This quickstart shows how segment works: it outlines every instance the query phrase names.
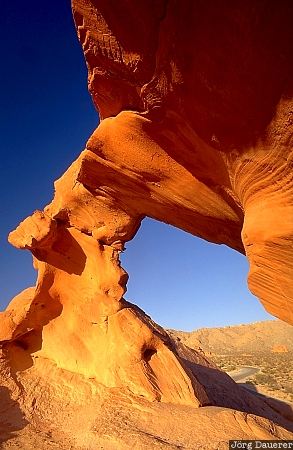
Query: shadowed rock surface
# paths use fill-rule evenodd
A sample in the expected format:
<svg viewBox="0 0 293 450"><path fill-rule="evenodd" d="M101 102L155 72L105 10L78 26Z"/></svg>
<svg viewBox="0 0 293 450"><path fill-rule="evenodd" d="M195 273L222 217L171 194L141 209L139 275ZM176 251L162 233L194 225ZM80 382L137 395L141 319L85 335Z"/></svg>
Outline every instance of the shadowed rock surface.
<svg viewBox="0 0 293 450"><path fill-rule="evenodd" d="M292 2L238 2L225 5L209 1L72 0L73 13L89 71L89 89L102 120L78 158L55 184L55 197L43 211L36 211L9 234L9 241L18 248L31 250L38 273L37 286L18 295L1 315L1 379L18 403L28 423L15 442L23 448L49 448L55 445L78 448L199 448L204 441L210 448L223 448L228 438L283 438L292 436L292 423L262 400L238 386L201 354L175 341L136 306L123 300L128 276L120 265L119 254L134 236L145 216L169 223L206 240L227 245L247 255L250 263L249 285L268 311L292 324L293 254L292 102L290 95L292 88ZM216 430L214 437L205 437L213 426ZM27 431L34 441L28 440Z"/></svg>

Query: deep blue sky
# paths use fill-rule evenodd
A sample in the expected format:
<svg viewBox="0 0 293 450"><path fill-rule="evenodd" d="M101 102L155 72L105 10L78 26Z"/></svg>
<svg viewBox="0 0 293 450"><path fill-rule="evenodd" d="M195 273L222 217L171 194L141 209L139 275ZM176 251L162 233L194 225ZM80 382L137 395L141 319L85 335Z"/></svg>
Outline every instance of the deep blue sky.
<svg viewBox="0 0 293 450"><path fill-rule="evenodd" d="M2 47L0 79L1 93L1 203L1 268L1 294L0 307L4 308L12 297L26 287L34 284L36 275L32 266L29 252L16 250L7 243L7 234L25 217L50 202L53 194L53 181L60 176L83 148L86 141L98 122L98 117L87 91L87 75L82 53L78 43L72 19L69 0L31 1L16 0L12 2L5 0L1 6L0 28ZM205 326L217 326L241 323L271 318L249 292L246 285L247 263L245 258L227 247L210 244L169 226L146 219L136 237L128 246L122 261L130 276L127 298L140 306L163 326L189 330Z"/></svg>

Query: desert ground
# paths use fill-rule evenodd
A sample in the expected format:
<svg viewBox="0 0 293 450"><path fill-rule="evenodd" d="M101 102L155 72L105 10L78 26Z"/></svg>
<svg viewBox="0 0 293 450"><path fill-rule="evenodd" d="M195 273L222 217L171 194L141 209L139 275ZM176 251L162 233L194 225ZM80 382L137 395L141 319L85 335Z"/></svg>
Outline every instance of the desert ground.
<svg viewBox="0 0 293 450"><path fill-rule="evenodd" d="M193 348L201 348L215 363L221 369L226 372L234 379L245 387L267 396L292 404L293 400L293 330L291 326L277 320L234 326L215 328L207 328L188 333L172 330L171 334L177 337L187 345ZM244 367L257 368L253 375L239 377L238 372Z"/></svg>

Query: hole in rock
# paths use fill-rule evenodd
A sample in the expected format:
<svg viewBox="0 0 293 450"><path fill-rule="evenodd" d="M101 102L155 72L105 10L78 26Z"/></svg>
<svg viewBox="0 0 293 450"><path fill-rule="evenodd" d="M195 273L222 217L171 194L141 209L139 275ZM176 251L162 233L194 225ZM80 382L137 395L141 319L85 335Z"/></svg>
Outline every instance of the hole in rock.
<svg viewBox="0 0 293 450"><path fill-rule="evenodd" d="M258 299L251 294L247 286L248 262L246 257L224 245L212 244L189 234L169 225L150 219L145 219L133 240L127 243L125 252L121 256L122 267L128 272L129 276L125 298L143 309L152 319L163 327L191 331L197 328L208 327L216 327L239 324L272 319L273 317L266 312Z"/></svg>
<svg viewBox="0 0 293 450"><path fill-rule="evenodd" d="M152 356L154 356L157 352L156 350L151 348L148 348L143 351L143 359L147 362L149 362L151 360Z"/></svg>
<svg viewBox="0 0 293 450"><path fill-rule="evenodd" d="M28 349L28 345L25 341L21 340L15 340L14 343L16 346L24 350L27 350Z"/></svg>

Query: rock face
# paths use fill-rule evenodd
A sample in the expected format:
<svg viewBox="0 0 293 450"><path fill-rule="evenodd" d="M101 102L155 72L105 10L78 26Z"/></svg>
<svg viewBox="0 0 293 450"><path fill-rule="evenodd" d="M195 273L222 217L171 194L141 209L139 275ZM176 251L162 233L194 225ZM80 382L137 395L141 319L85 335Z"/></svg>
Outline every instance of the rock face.
<svg viewBox="0 0 293 450"><path fill-rule="evenodd" d="M168 330L168 333L174 338L179 338L184 345L196 349L201 348L207 356L208 351L215 355L258 354L267 353L284 349L288 352L293 352L293 327L284 322L277 320L266 320L266 321L215 328L204 328L188 332L173 330Z"/></svg>
<svg viewBox="0 0 293 450"><path fill-rule="evenodd" d="M119 256L126 242L133 238L145 216L169 223L206 240L227 245L247 255L250 262L249 286L271 313L293 324L292 302L293 284L293 230L292 121L291 82L292 5L288 2L238 2L228 7L212 2L177 1L73 0L73 13L89 71L89 88L102 120L78 158L55 184L55 199L42 211L37 211L10 234L9 240L14 246L31 251L38 274L37 285L16 297L1 315L1 340L4 372L9 369L16 383L24 384L28 397L34 391L27 375L44 380L43 367L50 362L60 370L83 377L95 385L117 388L147 399L192 406L217 405L265 415L265 408L249 394L243 397L235 386L228 389L224 404L220 388L211 388L221 374L202 354L180 348L168 335L138 308L122 299L126 289L127 275L120 265ZM266 417L281 424L285 423L270 411ZM213 377L200 376L201 366L213 373Z"/></svg>
<svg viewBox="0 0 293 450"><path fill-rule="evenodd" d="M292 4L286 0L272 6L270 1L253 2L238 2L226 6L212 1L152 1L148 2L96 0L73 0L73 10L77 28L89 70L89 89L103 121L89 142L88 149L100 158L102 164L119 174L119 181L111 184L115 198L122 198L123 207L174 225L212 242L224 243L240 251L245 251L250 263L249 285L252 292L258 296L268 312L292 324L293 266L292 238L293 233L292 116ZM90 187L97 188L97 180Z"/></svg>
<svg viewBox="0 0 293 450"><path fill-rule="evenodd" d="M274 345L272 348L272 353L288 353L288 348L284 345Z"/></svg>

